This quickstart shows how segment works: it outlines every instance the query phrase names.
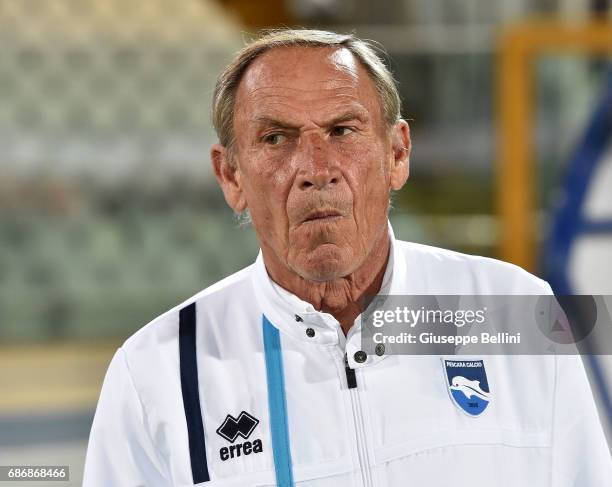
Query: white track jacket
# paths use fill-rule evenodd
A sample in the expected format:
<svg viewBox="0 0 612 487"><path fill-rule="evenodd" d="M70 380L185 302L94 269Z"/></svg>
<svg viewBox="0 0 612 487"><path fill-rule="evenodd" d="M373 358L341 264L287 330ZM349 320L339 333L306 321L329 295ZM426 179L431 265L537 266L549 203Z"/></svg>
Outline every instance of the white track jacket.
<svg viewBox="0 0 612 487"><path fill-rule="evenodd" d="M116 352L107 372L91 430L84 474L84 487L186 487L196 485L204 487L296 486L305 487L599 487L612 486L612 464L587 378L579 356L482 356L492 397L486 413L473 418L452 402L441 356L366 355L360 351L360 319L345 338L336 320L274 284L268 276L261 253L254 264L208 288L143 327ZM382 289L390 294L550 294L547 283L512 265L394 239L391 229L391 251Z"/></svg>

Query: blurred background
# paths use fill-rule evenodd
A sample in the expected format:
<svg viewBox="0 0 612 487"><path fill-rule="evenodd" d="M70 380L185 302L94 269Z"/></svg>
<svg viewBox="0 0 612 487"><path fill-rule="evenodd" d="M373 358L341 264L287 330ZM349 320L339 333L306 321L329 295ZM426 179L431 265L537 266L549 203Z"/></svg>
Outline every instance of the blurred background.
<svg viewBox="0 0 612 487"><path fill-rule="evenodd" d="M185 0L0 0L0 439L0 465L71 465L72 485L80 485L87 437L103 375L114 351L130 335L154 317L212 283L254 261L258 247L252 228L238 226L214 181L207 150L216 139L210 120L210 101L215 78L236 51L262 28L289 26L315 27L346 32L381 43L400 86L404 117L410 120L413 140L411 179L395 199L392 221L398 238L512 261L549 280L558 293L612 294L612 26L609 0ZM583 358L599 402L602 422L610 428L612 367L609 357L593 356Z"/></svg>

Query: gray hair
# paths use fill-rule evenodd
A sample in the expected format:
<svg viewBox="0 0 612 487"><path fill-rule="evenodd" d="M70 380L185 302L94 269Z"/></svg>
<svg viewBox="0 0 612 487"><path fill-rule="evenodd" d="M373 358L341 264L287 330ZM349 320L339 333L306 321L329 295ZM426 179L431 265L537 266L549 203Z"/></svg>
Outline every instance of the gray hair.
<svg viewBox="0 0 612 487"><path fill-rule="evenodd" d="M250 64L258 57L265 52L278 47L300 46L311 47L342 47L348 49L359 61L368 72L380 97L383 117L389 127L400 119L401 103L395 80L381 58L377 53L378 49L370 42L362 40L351 34L339 34L327 31L300 29L281 29L268 31L260 38L246 45L220 75L216 84L213 97L212 114L213 124L221 144L229 148L234 143L233 121L235 98L238 87L244 73Z"/></svg>

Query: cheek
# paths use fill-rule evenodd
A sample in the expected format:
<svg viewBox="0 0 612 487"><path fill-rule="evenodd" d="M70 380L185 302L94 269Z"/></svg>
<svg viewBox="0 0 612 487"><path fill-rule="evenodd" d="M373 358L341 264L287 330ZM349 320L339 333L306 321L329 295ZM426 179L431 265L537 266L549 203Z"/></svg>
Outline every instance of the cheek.
<svg viewBox="0 0 612 487"><path fill-rule="evenodd" d="M269 157L265 158L259 157L250 157L244 167L248 167L248 171L244 171L244 184L248 207L252 213L263 212L272 214L279 216L285 213L285 207L287 198L292 182L291 174L289 168L285 165L279 163L278 158Z"/></svg>
<svg viewBox="0 0 612 487"><path fill-rule="evenodd" d="M386 159L387 155L381 146L377 148L369 151L365 150L354 158L355 164L352 164L348 171L350 180L350 185L355 196L355 205L361 207L361 214L366 215L379 212L382 206L386 207L388 203L389 185L389 175L387 169Z"/></svg>

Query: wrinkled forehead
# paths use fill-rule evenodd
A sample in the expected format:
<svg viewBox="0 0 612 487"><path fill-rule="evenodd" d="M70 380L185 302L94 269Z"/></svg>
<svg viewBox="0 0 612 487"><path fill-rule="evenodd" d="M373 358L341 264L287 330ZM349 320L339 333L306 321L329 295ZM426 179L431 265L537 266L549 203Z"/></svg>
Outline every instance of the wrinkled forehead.
<svg viewBox="0 0 612 487"><path fill-rule="evenodd" d="M367 71L351 51L343 47L314 47L292 46L271 49L255 59L245 72L237 90L235 105L235 113L260 107L262 104L280 102L285 98L290 98L295 103L314 103L326 96L341 96L350 97L360 101L366 109L380 108L379 98L374 84Z"/></svg>
<svg viewBox="0 0 612 487"><path fill-rule="evenodd" d="M302 79L312 79L328 77L336 77L350 79L357 82L360 63L348 49L343 47L322 47L291 46L273 48L262 54L252 62L244 74L241 84L247 91L251 88L265 80L291 79L295 81ZM299 75L299 79L295 79L295 75Z"/></svg>

